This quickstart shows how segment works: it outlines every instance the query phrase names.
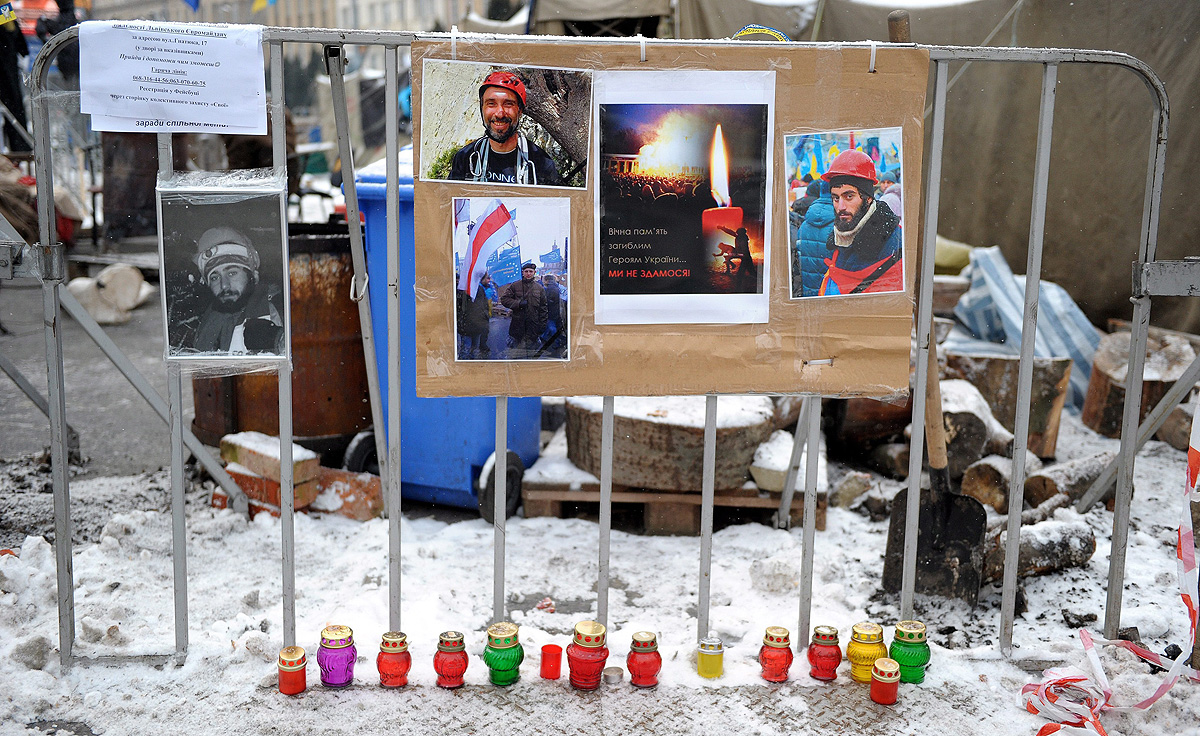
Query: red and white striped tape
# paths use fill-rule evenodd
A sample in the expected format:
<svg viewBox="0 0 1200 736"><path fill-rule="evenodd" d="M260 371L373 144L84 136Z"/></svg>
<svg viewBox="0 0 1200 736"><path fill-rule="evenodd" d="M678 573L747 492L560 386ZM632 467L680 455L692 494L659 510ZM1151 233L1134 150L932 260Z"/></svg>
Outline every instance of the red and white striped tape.
<svg viewBox="0 0 1200 736"><path fill-rule="evenodd" d="M1052 721L1038 730L1037 736L1060 734L1064 736L1107 736L1099 717L1105 711L1124 712L1147 709L1168 692L1182 676L1200 683L1200 673L1184 664L1189 658L1196 639L1198 585L1198 575L1190 505L1194 498L1200 498L1196 491L1197 477L1200 471L1200 415L1194 418L1189 442L1187 470L1181 501L1182 508L1177 541L1177 573L1181 596L1189 618L1189 637L1181 655L1173 661L1128 641L1102 639L1083 629L1078 632L1093 672L1092 677L1074 671L1051 669L1044 671L1046 678L1042 683L1024 685L1017 703L1030 712ZM1167 670L1167 675L1152 695L1131 706L1112 705L1112 689L1096 650L1096 643L1124 648L1141 658Z"/></svg>

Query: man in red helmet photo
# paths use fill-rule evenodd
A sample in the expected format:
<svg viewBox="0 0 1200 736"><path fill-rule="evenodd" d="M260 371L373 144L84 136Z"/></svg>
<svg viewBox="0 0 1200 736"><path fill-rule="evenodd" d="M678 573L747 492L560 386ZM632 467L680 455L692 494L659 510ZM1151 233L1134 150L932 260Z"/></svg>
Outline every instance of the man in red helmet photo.
<svg viewBox="0 0 1200 736"><path fill-rule="evenodd" d="M520 130L520 122L526 106L526 88L520 77L509 71L497 71L488 75L479 87L480 113L486 134L460 149L453 157L449 179L474 182L552 186L563 186L562 181L553 159L541 147L530 141Z"/></svg>
<svg viewBox="0 0 1200 736"><path fill-rule="evenodd" d="M885 202L874 197L874 189L877 179L875 166L868 155L856 149L839 154L821 178L830 184L835 217L834 226L826 245L831 254L825 261L828 268L819 288L818 295L822 296L903 291L904 285L903 250L900 220Z"/></svg>

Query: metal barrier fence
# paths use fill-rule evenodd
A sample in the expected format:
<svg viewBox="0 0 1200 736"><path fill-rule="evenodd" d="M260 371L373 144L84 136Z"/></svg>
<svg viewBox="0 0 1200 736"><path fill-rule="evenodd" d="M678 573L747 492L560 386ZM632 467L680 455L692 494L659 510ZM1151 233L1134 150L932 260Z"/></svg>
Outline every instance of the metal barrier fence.
<svg viewBox="0 0 1200 736"><path fill-rule="evenodd" d="M917 534L932 317L932 279L946 117L947 71L952 62L992 62L1042 65L1042 80L1016 413L999 642L1002 653L1011 655L1025 460L1028 437L1034 348L1058 65L1097 64L1127 68L1147 85L1152 105L1152 134L1134 286L1134 316L1119 457L1115 469L1117 488L1104 634L1114 639L1120 618L1134 460L1141 434L1172 406L1160 405L1139 433L1137 424L1151 295L1195 294L1200 280L1200 262L1154 263L1167 138L1168 106L1164 84L1146 64L1128 55L1105 51L917 46L928 51L935 71L915 326L917 348L901 599L901 617L912 618L915 591ZM77 316L82 312L63 286L65 263L63 248L56 240L45 90L50 61L65 44L74 43L79 30L71 28L50 41L34 63L33 90L41 243L26 250L30 258L17 272L41 276L48 370L61 661L70 665L75 634L60 306ZM283 71L283 44L322 44L331 80L349 223L360 217L349 141L342 62L344 45L384 47L388 221L397 221L399 209L397 83L399 49L417 39L448 40L455 36L445 34L271 27L262 32L269 52L274 165L285 166ZM399 332L398 231L387 228L389 396L380 398L368 306L360 305L378 448L385 407L390 428L381 457L389 525L389 625L401 629ZM174 526L176 656L187 653L187 621L182 449L189 436L182 427L179 372L170 371L169 417L172 432L172 510ZM281 503L284 644L295 644L295 581L291 463L291 379L287 365L280 372L280 431L283 475ZM712 543L717 396L706 399L698 599L698 638L707 634ZM609 576L614 399L603 398L597 618L607 624ZM494 620L505 618L505 510L507 398L496 398ZM811 602L816 494L816 462L806 463L803 550L797 644L807 646ZM817 458L820 397L807 397L804 402L778 523L785 524L798 471L799 446L807 440L809 458ZM366 273L361 230L350 227L357 296L365 293ZM171 173L170 135L159 135L160 173ZM633 38L605 40L614 44L676 44L698 42ZM1104 489L1098 483L1079 504L1085 511ZM790 44L836 50L866 44ZM572 44L591 39L538 38L549 44ZM504 42L505 36L472 36L472 42ZM104 351L117 363L123 358L113 345ZM745 42L701 41L716 48ZM1200 358L1184 379L1200 371Z"/></svg>

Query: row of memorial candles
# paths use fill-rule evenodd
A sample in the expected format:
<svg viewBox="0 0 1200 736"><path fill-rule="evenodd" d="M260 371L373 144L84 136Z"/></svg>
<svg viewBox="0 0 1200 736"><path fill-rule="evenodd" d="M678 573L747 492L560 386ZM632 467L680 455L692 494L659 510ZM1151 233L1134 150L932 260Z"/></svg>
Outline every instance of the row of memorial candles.
<svg viewBox="0 0 1200 736"><path fill-rule="evenodd" d="M886 706L896 702L898 682L921 683L931 656L924 624L917 621L899 621L890 650L883 643L883 627L869 621L855 624L845 654L851 665L851 679L872 684L871 699ZM619 681L619 668L605 668L609 653L605 625L589 620L575 624L572 643L566 648L570 685L581 690L596 690L602 681ZM350 627L334 625L323 628L317 658L323 686L337 689L352 684L357 653ZM524 656L516 623L502 622L489 626L483 656L492 683L500 687L516 683ZM438 687L456 688L462 685L469 661L462 632L448 631L441 633L433 661ZM376 661L382 687L397 688L406 685L412 662L406 635L400 631L384 633ZM635 687L655 687L662 662L655 633L634 632L625 664ZM786 682L794 657L790 645L790 633L785 627L767 627L758 656L765 681ZM829 681L835 679L842 657L837 628L817 625L807 653L812 678ZM279 691L290 696L305 691L307 659L303 648L294 646L282 649L279 656ZM704 678L722 677L724 644L717 636L702 638L697 647L697 672ZM541 648L540 676L545 679L560 678L562 647L548 643Z"/></svg>

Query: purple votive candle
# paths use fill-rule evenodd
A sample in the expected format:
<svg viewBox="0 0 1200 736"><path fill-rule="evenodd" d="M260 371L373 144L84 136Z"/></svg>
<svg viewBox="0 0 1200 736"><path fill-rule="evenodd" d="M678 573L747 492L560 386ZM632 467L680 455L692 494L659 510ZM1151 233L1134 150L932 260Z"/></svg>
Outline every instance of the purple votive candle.
<svg viewBox="0 0 1200 736"><path fill-rule="evenodd" d="M334 688L346 687L352 684L354 666L358 655L353 642L352 630L348 626L332 625L324 628L321 633L321 640L317 655L317 661L321 674L321 682L325 687Z"/></svg>

